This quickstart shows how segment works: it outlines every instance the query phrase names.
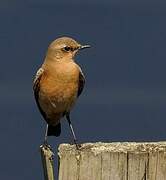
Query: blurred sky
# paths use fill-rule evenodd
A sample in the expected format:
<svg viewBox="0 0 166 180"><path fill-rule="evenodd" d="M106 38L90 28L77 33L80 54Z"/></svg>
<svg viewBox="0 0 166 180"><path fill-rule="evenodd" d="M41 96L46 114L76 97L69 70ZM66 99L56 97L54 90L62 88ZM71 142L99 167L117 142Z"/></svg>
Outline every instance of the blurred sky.
<svg viewBox="0 0 166 180"><path fill-rule="evenodd" d="M107 142L116 141L157 141L166 139L166 69L166 4L164 0L143 1L137 0L73 0L69 1L65 0L58 1L48 0L26 0L22 1L16 0L0 0L0 47L1 51L0 70L0 82L1 86L0 93L1 124L0 129L1 145L0 162L0 179L24 180L41 179L43 178L42 170L40 161L39 146L42 142L46 125L41 116L35 103L32 90L32 80L35 73L42 63L48 46L50 42L60 36L69 36L74 38L83 44L89 43L92 47L77 55L77 61L81 66L86 76L86 85L82 95L72 112L72 120L79 142L103 141ZM59 143L67 143L72 141L71 134L67 123L63 119L62 126L62 135L58 138L52 137L48 139L56 154L57 148Z"/></svg>

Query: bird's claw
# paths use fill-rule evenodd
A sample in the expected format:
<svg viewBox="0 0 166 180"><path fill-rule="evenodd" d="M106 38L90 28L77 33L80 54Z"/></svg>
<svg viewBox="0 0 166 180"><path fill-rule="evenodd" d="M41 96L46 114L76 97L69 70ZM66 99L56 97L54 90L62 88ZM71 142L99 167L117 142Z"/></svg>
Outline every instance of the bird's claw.
<svg viewBox="0 0 166 180"><path fill-rule="evenodd" d="M80 150L81 146L81 144L77 143L77 140L74 140L74 145L75 145L77 150Z"/></svg>

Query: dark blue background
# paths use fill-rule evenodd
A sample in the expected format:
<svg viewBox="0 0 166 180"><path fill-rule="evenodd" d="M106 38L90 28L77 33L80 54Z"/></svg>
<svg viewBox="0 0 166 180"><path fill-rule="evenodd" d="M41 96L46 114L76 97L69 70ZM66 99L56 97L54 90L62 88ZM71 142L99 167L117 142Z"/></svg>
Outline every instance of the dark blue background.
<svg viewBox="0 0 166 180"><path fill-rule="evenodd" d="M136 1L122 0L98 0L89 2L88 0L59 1L47 0L26 0L22 1L12 0L0 0L0 52L1 56L0 65L0 108L1 118L0 135L1 139L0 162L0 179L24 180L35 179L42 179L43 177L40 159L39 146L42 142L44 134L45 125L35 103L32 90L32 80L35 73L42 63L49 43L56 38L60 36L69 36L74 38L83 44L89 43L93 47L82 52L77 57L77 61L81 66L87 78L85 89L77 104L72 112L72 119L77 136L80 142L103 141L107 142L116 141L157 141L166 139L166 70L166 3L160 0L146 1L134 0ZM56 154L58 144L72 142L71 134L67 123L63 119L62 133L59 138L52 137L48 139Z"/></svg>

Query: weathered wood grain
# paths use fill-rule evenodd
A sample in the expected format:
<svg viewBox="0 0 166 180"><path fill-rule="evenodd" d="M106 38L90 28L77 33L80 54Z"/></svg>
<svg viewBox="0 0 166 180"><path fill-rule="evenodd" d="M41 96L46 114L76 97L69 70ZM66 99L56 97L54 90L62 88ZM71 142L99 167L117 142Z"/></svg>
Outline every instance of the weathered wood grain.
<svg viewBox="0 0 166 180"><path fill-rule="evenodd" d="M50 146L48 145L41 145L40 148L42 162L44 174L44 179L47 180L54 180L53 159L53 155L54 155L52 151Z"/></svg>
<svg viewBox="0 0 166 180"><path fill-rule="evenodd" d="M138 143L130 142L132 143L125 142L127 143L90 143L82 144L78 151L74 145L65 144L59 145L59 157L60 161L59 176L59 180L166 180L166 142L142 143Z"/></svg>

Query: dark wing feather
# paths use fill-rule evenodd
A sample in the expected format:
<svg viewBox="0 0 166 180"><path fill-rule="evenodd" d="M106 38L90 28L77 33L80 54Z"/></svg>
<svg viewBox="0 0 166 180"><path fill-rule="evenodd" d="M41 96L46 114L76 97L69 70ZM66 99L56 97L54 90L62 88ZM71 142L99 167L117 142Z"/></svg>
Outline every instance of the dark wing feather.
<svg viewBox="0 0 166 180"><path fill-rule="evenodd" d="M41 109L39 102L39 98L40 86L40 82L42 75L44 71L41 67L37 72L33 83L33 89L36 102L36 103L38 107L40 112L45 119L47 119L45 112Z"/></svg>
<svg viewBox="0 0 166 180"><path fill-rule="evenodd" d="M81 70L80 68L79 77L79 81L78 90L77 97L80 96L81 92L82 93L85 83L85 77L82 71Z"/></svg>

